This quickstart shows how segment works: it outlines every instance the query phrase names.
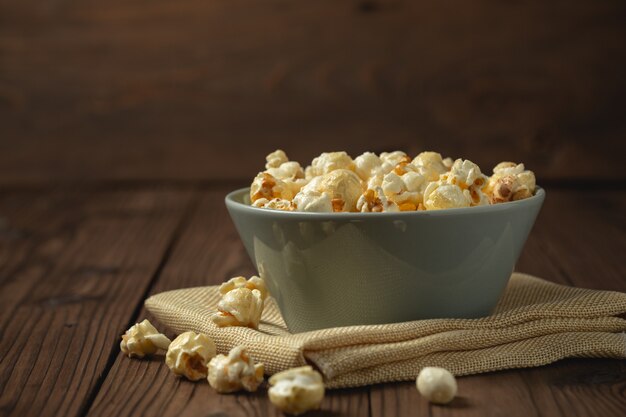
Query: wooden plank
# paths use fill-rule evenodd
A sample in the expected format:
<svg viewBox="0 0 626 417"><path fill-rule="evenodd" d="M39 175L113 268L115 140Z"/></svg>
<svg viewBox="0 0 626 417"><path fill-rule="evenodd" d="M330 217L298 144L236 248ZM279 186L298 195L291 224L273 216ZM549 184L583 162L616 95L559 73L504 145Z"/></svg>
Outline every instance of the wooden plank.
<svg viewBox="0 0 626 417"><path fill-rule="evenodd" d="M355 155L363 151L401 148L411 153L430 148L451 156L470 158L487 169L502 160L521 159L544 180L579 179L626 180L621 164L626 131L621 106L626 90L623 59L626 48L625 3L621 0L598 1L506 2L488 0L427 2L321 0L313 2L232 0L171 2L166 0L56 2L1 0L0 5L0 184L98 180L179 180L236 179L247 181L264 165L260 155L280 147L304 164L323 150L344 149Z"/></svg>
<svg viewBox="0 0 626 417"><path fill-rule="evenodd" d="M267 399L265 387L253 394L248 393L225 395L218 394L204 381L194 383L175 377L164 364L162 356L149 360L131 360L119 353L88 414L90 416L133 416L137 415L184 416L210 415L219 416L282 416ZM254 270L232 224L228 219L223 202L224 192L208 192L202 200L152 291L154 293L177 288L213 284L217 284L232 276L253 274ZM339 415L366 417L369 413L368 389L331 391L324 401L323 409ZM143 309L135 320L150 316Z"/></svg>
<svg viewBox="0 0 626 417"><path fill-rule="evenodd" d="M110 365L111 355L119 349L117 339L135 314L183 217L191 196L190 192L164 189L90 192L83 191L51 192L34 192L14 197L12 192L0 199L0 213L4 224L0 258L7 267L0 267L0 293L4 302L1 315L0 362L0 414L4 416L47 415L77 416L82 413L101 383L101 378ZM10 241L11 237L17 235L23 242Z"/></svg>

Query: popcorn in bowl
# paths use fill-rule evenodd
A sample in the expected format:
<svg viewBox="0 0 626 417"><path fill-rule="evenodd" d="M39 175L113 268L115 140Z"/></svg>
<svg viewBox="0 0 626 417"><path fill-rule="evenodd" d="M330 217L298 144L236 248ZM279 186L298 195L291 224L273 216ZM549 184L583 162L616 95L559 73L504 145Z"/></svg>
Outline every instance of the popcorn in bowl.
<svg viewBox="0 0 626 417"><path fill-rule="evenodd" d="M310 165L303 169L298 162L290 161L284 151L277 150L266 156L266 169L255 177L250 188L250 200L253 207L285 211L316 212L322 213L341 212L388 212L430 210L480 206L524 199L533 196L536 188L535 175L522 164L503 162L497 164L491 177L483 174L479 166L470 160L445 158L435 152L423 152L412 158L402 151L384 152L379 155L368 151L353 159L345 152L326 152L313 159Z"/></svg>

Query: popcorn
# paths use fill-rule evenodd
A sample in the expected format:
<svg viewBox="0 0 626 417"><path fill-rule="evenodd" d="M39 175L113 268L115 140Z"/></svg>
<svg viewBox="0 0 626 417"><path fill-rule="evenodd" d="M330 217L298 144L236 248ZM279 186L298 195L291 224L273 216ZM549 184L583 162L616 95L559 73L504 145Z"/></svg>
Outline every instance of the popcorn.
<svg viewBox="0 0 626 417"><path fill-rule="evenodd" d="M355 171L362 181L366 181L381 170L382 162L380 158L372 152L366 152L354 159Z"/></svg>
<svg viewBox="0 0 626 417"><path fill-rule="evenodd" d="M511 162L501 162L493 168L494 175L489 180L484 190L489 197L492 204L518 200L527 198L532 196L536 187L535 176L532 171L525 170L524 164L518 164Z"/></svg>
<svg viewBox="0 0 626 417"><path fill-rule="evenodd" d="M266 156L266 171L259 173L252 182L250 192L251 206L275 210L330 213L335 212L384 212L426 210L487 205L523 199L534 195L536 184L534 173L525 169L524 165L511 162L503 162L497 165L491 177L484 175L476 164L469 160L444 158L437 152L422 152L412 159L403 151L385 152L378 155L367 151L353 160L346 152L321 153L304 171L298 162L288 160L287 155L280 149Z"/></svg>
<svg viewBox="0 0 626 417"><path fill-rule="evenodd" d="M245 348L241 346L237 346L232 349L227 356L222 354L216 356L209 362L208 369L208 382L218 393L231 393L243 389L250 392L255 392L263 380L264 364L255 364L253 360L247 352Z"/></svg>
<svg viewBox="0 0 626 417"><path fill-rule="evenodd" d="M447 162L451 164L448 168L445 163L440 154L435 152L422 152L415 157L411 163L418 168L418 172L429 182L438 180L440 175L446 173L452 165L450 158L446 158Z"/></svg>
<svg viewBox="0 0 626 417"><path fill-rule="evenodd" d="M211 316L213 322L219 327L234 326L242 326L257 329L259 324L264 304L264 299L262 293L257 289L251 289L244 287L240 287L227 292L223 296L217 307L218 311Z"/></svg>
<svg viewBox="0 0 626 417"><path fill-rule="evenodd" d="M121 340L120 347L121 351L129 357L135 357L142 358L147 355L152 355L159 349L167 350L171 342L166 336L162 334L146 319L134 325L126 331Z"/></svg>
<svg viewBox="0 0 626 417"><path fill-rule="evenodd" d="M274 177L283 180L287 180L304 179L304 172L302 168L298 162L292 161L282 163L279 167L275 167L269 168L265 171Z"/></svg>
<svg viewBox="0 0 626 417"><path fill-rule="evenodd" d="M468 160L457 159L453 164L449 172L441 175L440 180L459 187L463 192L469 201L471 206L484 205L489 203L488 197L483 193L482 189L487 184L488 178L482 174L478 165Z"/></svg>
<svg viewBox="0 0 626 417"><path fill-rule="evenodd" d="M343 169L339 169L330 172L309 183L305 188L307 192L312 191L329 195L333 212L347 212L356 210L356 204L362 192L361 183L360 179L354 172Z"/></svg>
<svg viewBox="0 0 626 417"><path fill-rule="evenodd" d="M438 404L446 404L452 401L456 395L457 391L457 384L455 378L450 372L443 368L435 367L425 367L420 372L416 380L416 386L421 395L422 395L430 402Z"/></svg>
<svg viewBox="0 0 626 417"><path fill-rule="evenodd" d="M399 211L399 207L394 202L387 199L381 187L377 187L376 189L369 189L364 192L357 202L357 210L361 212L395 212Z"/></svg>
<svg viewBox="0 0 626 417"><path fill-rule="evenodd" d="M251 203L253 203L257 200L263 198L270 200L276 198L290 200L293 198L293 192L292 188L286 185L285 182L277 178L266 172L261 172L254 178L250 191L250 195Z"/></svg>
<svg viewBox="0 0 626 417"><path fill-rule="evenodd" d="M279 149L271 153L266 156L266 162L265 169L278 168L284 163L288 162L289 160L286 154L283 150Z"/></svg>
<svg viewBox="0 0 626 417"><path fill-rule="evenodd" d="M449 184L439 181L437 182L431 182L427 187L424 193L424 205L427 210L436 210L453 208L468 207L470 206L470 201L458 185Z"/></svg>
<svg viewBox="0 0 626 417"><path fill-rule="evenodd" d="M196 381L207 377L207 362L216 355L216 347L214 342L205 334L189 331L179 335L170 345L165 358L165 363L176 375L183 376L192 381Z"/></svg>
<svg viewBox="0 0 626 417"><path fill-rule="evenodd" d="M284 199L276 198L269 200L265 198L261 198L253 202L252 206L256 207L276 210L291 211L295 210L296 208L295 204L291 201Z"/></svg>
<svg viewBox="0 0 626 417"><path fill-rule="evenodd" d="M219 292L223 295L235 289L240 288L247 288L250 290L257 290L261 293L261 297L264 301L267 297L268 293L266 285L263 279L257 276L252 276L250 279L246 280L246 278L242 276L231 278L231 279L225 282L220 285Z"/></svg>
<svg viewBox="0 0 626 417"><path fill-rule="evenodd" d="M305 366L287 370L276 374L269 378L269 383L271 386L268 391L269 400L282 411L289 414L298 415L307 411L319 408L324 397L325 389L322 377L320 373L316 371L310 366Z"/></svg>
<svg viewBox="0 0 626 417"><path fill-rule="evenodd" d="M330 196L326 193L322 193L312 190L306 191L302 190L294 197L293 202L296 206L296 211L311 212L326 212L328 213L333 212L333 207Z"/></svg>
<svg viewBox="0 0 626 417"><path fill-rule="evenodd" d="M322 153L319 157L314 158L310 166L305 170L306 178L311 178L317 176L324 175L338 169L355 170L355 165L351 157L345 152L342 151L338 152Z"/></svg>

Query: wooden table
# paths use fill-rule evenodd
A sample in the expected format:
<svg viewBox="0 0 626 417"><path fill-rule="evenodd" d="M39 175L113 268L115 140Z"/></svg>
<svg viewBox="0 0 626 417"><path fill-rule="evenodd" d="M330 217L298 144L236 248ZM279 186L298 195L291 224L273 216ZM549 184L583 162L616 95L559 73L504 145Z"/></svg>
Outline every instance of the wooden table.
<svg viewBox="0 0 626 417"><path fill-rule="evenodd" d="M413 154L426 148L469 158L487 168L504 159L523 160L547 190L546 202L516 268L561 284L626 292L626 175L623 164L626 129L622 108L626 87L624 52L626 48L625 5L624 1L540 2L459 2L346 1L152 0L70 1L0 0L0 416L279 416L264 393L219 396L205 383L193 383L173 377L160 358L131 361L119 352L119 336L134 323L148 316L142 301L151 294L169 289L218 283L231 276L255 272L223 207L224 193L245 184L261 168L263 155L279 146L304 163L323 150L344 149L355 155L363 151L402 149ZM539 368L498 372L459 378L459 398L448 407L428 405L409 382L329 392L318 415L390 416L622 416L626 414L626 362L617 360L572 359Z"/></svg>

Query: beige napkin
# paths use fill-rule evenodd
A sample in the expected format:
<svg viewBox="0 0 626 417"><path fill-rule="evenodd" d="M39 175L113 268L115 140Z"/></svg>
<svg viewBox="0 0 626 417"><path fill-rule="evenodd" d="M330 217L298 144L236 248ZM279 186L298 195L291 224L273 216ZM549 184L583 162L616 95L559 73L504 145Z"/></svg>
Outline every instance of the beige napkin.
<svg viewBox="0 0 626 417"><path fill-rule="evenodd" d="M591 357L626 358L626 320L617 316L626 313L626 293L582 289L562 286L520 273L514 273L504 294L493 314L479 319L435 319L380 325L368 325L334 328L295 334L290 334L273 299L267 300L259 330L240 327L217 328L209 318L220 298L217 286L180 289L155 295L146 300L145 306L160 322L177 333L189 330L205 333L215 339L219 352L226 352L235 345L245 345L256 360L264 363L268 374L309 363L314 365L323 373L329 388L351 387L391 381L413 380L423 366L442 366L456 375L466 375L511 368L540 366L568 357Z"/></svg>

